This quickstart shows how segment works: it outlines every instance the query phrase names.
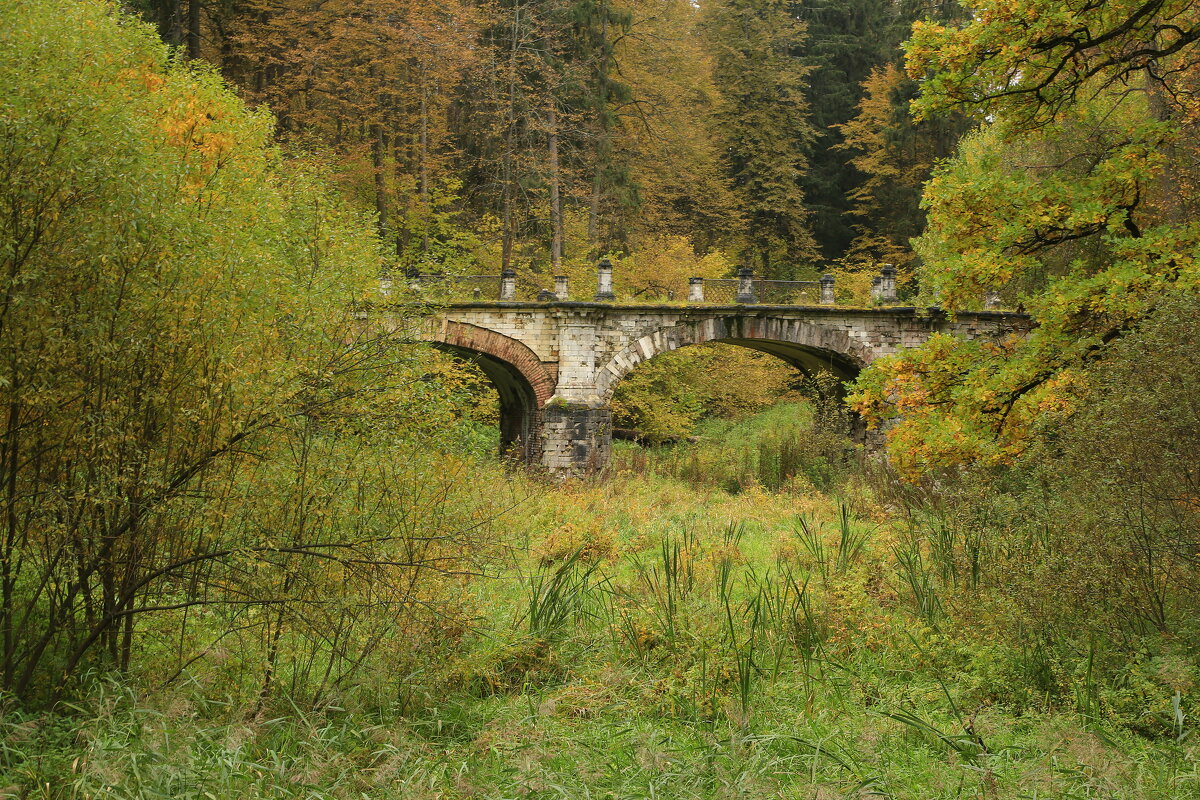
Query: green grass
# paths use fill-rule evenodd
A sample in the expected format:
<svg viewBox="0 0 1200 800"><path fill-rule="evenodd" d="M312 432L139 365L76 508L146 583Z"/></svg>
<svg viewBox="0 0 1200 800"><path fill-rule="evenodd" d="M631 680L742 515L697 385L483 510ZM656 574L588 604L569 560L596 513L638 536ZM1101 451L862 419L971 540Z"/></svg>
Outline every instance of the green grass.
<svg viewBox="0 0 1200 800"><path fill-rule="evenodd" d="M812 430L812 410L807 403L783 403L741 420L707 419L698 424L692 442L648 448L624 444L615 449L613 469L682 480L693 486L710 486L730 492L740 492L759 486L773 492L811 489L828 492L848 475L854 460L853 452L844 439L835 435L816 433Z"/></svg>

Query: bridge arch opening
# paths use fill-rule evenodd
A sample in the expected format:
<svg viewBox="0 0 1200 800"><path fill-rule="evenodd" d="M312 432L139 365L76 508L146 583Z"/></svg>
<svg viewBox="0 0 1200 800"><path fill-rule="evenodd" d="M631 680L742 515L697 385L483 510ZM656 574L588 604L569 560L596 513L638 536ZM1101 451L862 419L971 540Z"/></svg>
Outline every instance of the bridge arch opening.
<svg viewBox="0 0 1200 800"><path fill-rule="evenodd" d="M450 322L428 340L436 349L475 364L496 390L499 410L500 456L528 462L537 462L541 454L541 410L553 392L554 375L527 346L516 340L493 331L464 323Z"/></svg>
<svg viewBox="0 0 1200 800"><path fill-rule="evenodd" d="M768 347L746 347L740 342L717 340L663 352L639 364L614 387L611 402L614 440L634 441L637 445L615 444L612 464L616 472L670 476L693 485L709 487L735 495L755 486L771 493L833 492L850 473L856 458L854 421L845 402L840 381L852 367L810 352Z"/></svg>
<svg viewBox="0 0 1200 800"><path fill-rule="evenodd" d="M776 356L808 377L827 370L843 382L853 381L871 359L869 351L845 331L794 320L718 318L695 322L687 322L649 332L626 345L599 370L597 383L601 398L606 402L610 401L618 383L640 364L664 353L703 343L722 343L746 348Z"/></svg>
<svg viewBox="0 0 1200 800"><path fill-rule="evenodd" d="M843 381L851 381L856 378L861 368L856 363L840 354L786 342L757 339L741 339L732 338L711 340L714 343L733 345L772 355L810 377L822 371L830 372Z"/></svg>

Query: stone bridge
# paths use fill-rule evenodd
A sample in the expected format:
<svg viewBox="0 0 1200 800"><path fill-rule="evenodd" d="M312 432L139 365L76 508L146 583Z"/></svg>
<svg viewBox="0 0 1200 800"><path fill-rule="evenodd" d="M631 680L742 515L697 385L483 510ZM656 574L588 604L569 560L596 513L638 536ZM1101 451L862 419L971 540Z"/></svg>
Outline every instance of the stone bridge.
<svg viewBox="0 0 1200 800"><path fill-rule="evenodd" d="M605 467L611 452L610 400L617 384L639 364L662 353L702 342L724 342L772 354L806 373L825 369L847 381L876 359L924 342L935 331L967 338L995 338L1027 332L1031 324L1025 315L991 311L959 313L953 320L938 309L895 308L852 309L823 306L793 306L735 305L698 307L559 301L555 302L465 302L442 306L421 335L437 347L473 360L483 370L499 392L502 451L557 473L577 473ZM375 323L393 331L412 324L407 308L398 306L370 311Z"/></svg>

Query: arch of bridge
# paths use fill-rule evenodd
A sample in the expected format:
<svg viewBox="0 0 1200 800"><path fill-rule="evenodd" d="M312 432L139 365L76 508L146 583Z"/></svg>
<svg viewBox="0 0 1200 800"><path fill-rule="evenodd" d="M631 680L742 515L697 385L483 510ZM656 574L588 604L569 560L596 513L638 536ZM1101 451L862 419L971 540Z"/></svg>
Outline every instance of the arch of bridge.
<svg viewBox="0 0 1200 800"><path fill-rule="evenodd" d="M875 358L875 354L869 346L851 337L847 331L788 317L729 316L683 321L661 327L626 344L597 371L596 383L599 396L607 402L620 381L641 363L661 354L686 346L708 342L725 342L772 354L807 372L826 367L843 378L852 378Z"/></svg>
<svg viewBox="0 0 1200 800"><path fill-rule="evenodd" d="M536 408L542 408L553 395L558 378L552 371L554 365L547 365L539 359L536 353L521 341L489 329L467 323L447 319L427 340L436 346L441 345L450 349L477 353L500 362L518 374L532 391ZM500 389L495 375L485 366L484 371Z"/></svg>

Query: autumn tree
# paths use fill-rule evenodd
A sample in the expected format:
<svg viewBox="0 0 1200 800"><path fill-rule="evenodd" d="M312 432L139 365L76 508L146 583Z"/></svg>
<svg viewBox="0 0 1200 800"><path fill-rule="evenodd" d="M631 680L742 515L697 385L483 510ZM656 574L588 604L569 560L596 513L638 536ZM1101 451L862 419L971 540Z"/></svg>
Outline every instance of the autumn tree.
<svg viewBox="0 0 1200 800"><path fill-rule="evenodd" d="M714 56L714 76L721 100L715 117L726 160L726 168L746 221L746 238L743 247L749 265L762 277L781 278L794 277L803 266L817 257L817 250L808 222L801 180L808 166L804 152L815 133L809 121L805 90L811 69L798 57L806 30L782 0L720 0L703 7L706 30Z"/></svg>
<svg viewBox="0 0 1200 800"><path fill-rule="evenodd" d="M854 403L876 419L901 413L890 435L893 457L912 476L929 465L964 462L1009 463L1028 448L1044 415L1072 411L1093 367L1158 305L1199 288L1200 235L1193 222L1196 194L1193 86L1200 63L1198 9L1191 2L1058 5L1031 2L1003 7L968 4L973 19L959 26L919 24L908 46L910 73L924 81L917 107L923 117L962 107L988 114L991 121L964 143L957 158L935 174L926 194L930 226L919 243L925 299L953 310L978 306L985 291L995 290L1033 314L1038 329L1023 339L988 344L937 337L914 352L887 360L864 377Z"/></svg>
<svg viewBox="0 0 1200 800"><path fill-rule="evenodd" d="M435 245L428 223L442 181L454 174L444 169L449 155L446 109L463 72L475 62L472 42L478 23L476 11L465 3L454 2L431 5L409 0L379 0L312 4L280 0L248 0L225 17L227 52L223 58L225 70L251 102L266 102L278 118L281 135L304 145L331 149L342 163L347 186L376 211L380 231L400 249L426 253Z"/></svg>
<svg viewBox="0 0 1200 800"><path fill-rule="evenodd" d="M654 248L661 237L686 236L700 255L734 242L741 231L742 215L725 171L714 117L721 101L712 75L714 64L701 29L699 11L687 0L636 3L637 25L622 39L619 52L623 75L629 83L633 98L618 114L622 124L618 143L640 188L637 219L632 222L632 249L635 253L647 245Z"/></svg>
<svg viewBox="0 0 1200 800"><path fill-rule="evenodd" d="M74 3L71 16L46 0L21 0L0 8L0 283L0 399L4 412L0 443L0 687L23 700L55 698L85 669L133 669L146 630L164 618L178 643L180 668L235 631L245 632L246 663L259 672L261 692L269 694L282 659L276 646L285 635L304 639L319 664L318 684L355 667L386 631L409 627L413 589L451 560L446 529L425 540L404 531L409 455L398 454L398 420L371 407L402 408L421 369L420 352L361 328L352 307L370 297L383 259L369 222L347 208L316 167L283 159L273 145L270 114L248 110L210 69L173 61L152 31L100 1ZM450 473L443 464L413 483L428 487ZM372 615L378 625L367 637L354 621ZM421 600L427 604L438 590L426 583ZM418 401L435 410L439 391ZM365 596L346 588L357 584L372 587ZM201 608L209 625L190 624Z"/></svg>
<svg viewBox="0 0 1200 800"><path fill-rule="evenodd" d="M917 96L919 85L893 63L874 69L863 85L864 95L857 107L857 114L840 128L843 138L843 148L851 153L850 163L865 178L848 195L853 204L850 212L856 234L846 255L848 261L868 264L893 263L907 273L916 265L911 242L924 231L925 213L921 206L923 192L936 164L951 155L958 140L971 122L963 114L949 114L918 122L911 117L910 102Z"/></svg>

